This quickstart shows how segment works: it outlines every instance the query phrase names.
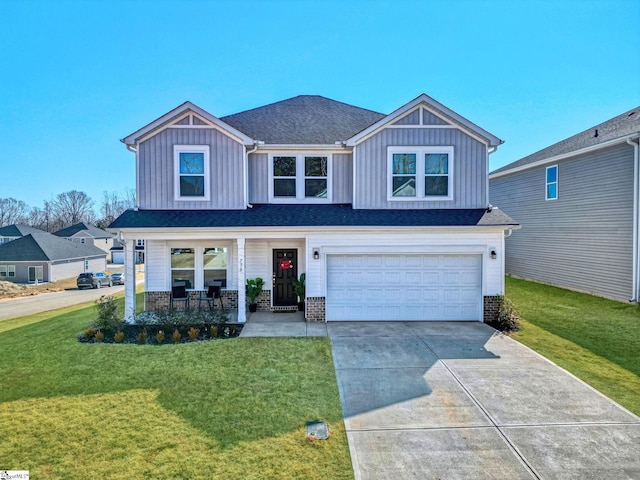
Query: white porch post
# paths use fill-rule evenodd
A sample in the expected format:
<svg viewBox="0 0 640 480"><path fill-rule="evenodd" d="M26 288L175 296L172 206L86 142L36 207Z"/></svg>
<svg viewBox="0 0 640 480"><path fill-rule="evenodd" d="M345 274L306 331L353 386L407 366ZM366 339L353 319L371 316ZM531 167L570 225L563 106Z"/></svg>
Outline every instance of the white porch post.
<svg viewBox="0 0 640 480"><path fill-rule="evenodd" d="M238 256L238 322L242 323L246 322L246 291L245 288L246 278L245 247L245 238L237 238Z"/></svg>
<svg viewBox="0 0 640 480"><path fill-rule="evenodd" d="M124 287L125 291L125 321L129 323L133 323L135 319L136 305L136 283L135 260L135 239L127 239L124 244L124 261L125 277L126 279Z"/></svg>

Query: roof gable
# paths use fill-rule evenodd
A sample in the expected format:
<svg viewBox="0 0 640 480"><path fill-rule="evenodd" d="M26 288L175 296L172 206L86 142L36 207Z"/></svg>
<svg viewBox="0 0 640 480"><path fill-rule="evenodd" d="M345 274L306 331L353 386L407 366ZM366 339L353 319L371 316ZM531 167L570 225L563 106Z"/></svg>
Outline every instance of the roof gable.
<svg viewBox="0 0 640 480"><path fill-rule="evenodd" d="M255 143L254 140L242 132L192 103L188 101L179 106L121 140L126 145L135 145L150 135L154 135L167 128L176 127L211 127L219 130L235 139L239 142L248 145Z"/></svg>
<svg viewBox="0 0 640 480"><path fill-rule="evenodd" d="M505 174L514 170L522 170L547 161L555 161L556 157L569 156L579 153L585 149L602 148L618 141L626 141L627 137L640 134L640 105L620 115L547 147L493 171L490 175Z"/></svg>
<svg viewBox="0 0 640 480"><path fill-rule="evenodd" d="M46 232L34 232L7 243L0 245L0 261L6 262L9 261L52 261L87 257L106 256L106 252L92 245L75 243L68 241Z"/></svg>
<svg viewBox="0 0 640 480"><path fill-rule="evenodd" d="M59 237L67 238L72 237L76 235L83 236L88 236L101 239L104 238L112 238L115 236L110 233L96 227L92 225L88 225L83 222L73 225L52 233Z"/></svg>
<svg viewBox="0 0 640 480"><path fill-rule="evenodd" d="M365 109L316 95L301 95L295 97L221 118L225 122L252 137L267 144L278 145L333 145L337 142L342 142L384 117L384 114Z"/></svg>
<svg viewBox="0 0 640 480"><path fill-rule="evenodd" d="M483 143L496 147L503 143L502 140L463 117L425 94L421 95L396 110L368 127L347 140L347 145L352 146L356 145L386 127L400 121L397 125L403 125L402 121L403 117L418 107L423 107L417 113L423 117L422 125L439 126L449 126L460 129L473 137L481 139ZM424 113L427 113L426 118Z"/></svg>

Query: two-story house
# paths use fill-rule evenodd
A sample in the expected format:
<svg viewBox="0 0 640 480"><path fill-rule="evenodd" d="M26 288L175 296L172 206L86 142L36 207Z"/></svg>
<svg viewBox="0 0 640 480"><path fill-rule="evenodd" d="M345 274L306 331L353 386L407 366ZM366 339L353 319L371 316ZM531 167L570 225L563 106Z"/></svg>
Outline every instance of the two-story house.
<svg viewBox="0 0 640 480"><path fill-rule="evenodd" d="M55 235L75 243L86 244L91 244L109 254L115 243L115 236L112 234L93 225L80 222L52 233Z"/></svg>
<svg viewBox="0 0 640 480"><path fill-rule="evenodd" d="M135 154L137 206L123 214L108 227L125 243L126 270L133 279L135 240L145 240L145 309L152 310L168 305L172 283L180 279L195 298L212 281L221 282L225 305L237 309L239 322L246 320L245 280L260 277L267 281L258 306L264 310L296 309L297 300L291 287L292 279L306 273L306 319L312 321L369 320L481 320L495 309L496 297L504 292L504 232L519 226L499 210L488 205L488 158L503 141L424 94L387 115L317 96L300 96L219 118L188 101L121 140ZM135 284L126 284L126 316L131 319L135 310Z"/></svg>

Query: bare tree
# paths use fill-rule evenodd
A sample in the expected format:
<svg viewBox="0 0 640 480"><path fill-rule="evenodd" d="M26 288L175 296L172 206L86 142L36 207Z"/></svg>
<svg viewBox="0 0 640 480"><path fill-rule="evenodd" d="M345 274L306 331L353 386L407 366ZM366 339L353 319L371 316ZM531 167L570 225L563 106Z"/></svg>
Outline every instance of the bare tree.
<svg viewBox="0 0 640 480"><path fill-rule="evenodd" d="M130 189L121 194L104 191L101 208L101 212L102 217L95 224L100 228L105 228L126 210L133 207L133 204L135 200L135 190Z"/></svg>
<svg viewBox="0 0 640 480"><path fill-rule="evenodd" d="M58 194L52 205L53 215L55 217L63 222L63 227L75 224L80 222L95 223L95 214L92 207L94 203L86 193L74 190L64 193Z"/></svg>
<svg viewBox="0 0 640 480"><path fill-rule="evenodd" d="M27 218L29 213L29 206L23 201L12 198L8 198L4 199L0 199L0 227L14 224L27 222Z"/></svg>

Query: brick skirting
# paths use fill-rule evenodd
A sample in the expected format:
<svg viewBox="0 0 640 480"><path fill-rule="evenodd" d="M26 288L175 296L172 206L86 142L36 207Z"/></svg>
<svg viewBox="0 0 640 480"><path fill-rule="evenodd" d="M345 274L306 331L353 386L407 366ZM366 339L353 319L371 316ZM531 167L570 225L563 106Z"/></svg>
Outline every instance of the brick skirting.
<svg viewBox="0 0 640 480"><path fill-rule="evenodd" d="M500 305L500 296L484 296L484 302L483 321L486 323L490 322L496 319Z"/></svg>
<svg viewBox="0 0 640 480"><path fill-rule="evenodd" d="M151 292L145 292L144 301L145 301L144 310L147 311L157 311L167 309L170 307L170 302L171 292L167 291L162 291L160 292L155 291ZM225 309L237 309L238 303L238 292L234 290L221 290L221 296ZM189 299L191 307L197 308L201 291L189 291ZM202 291L203 296L206 292Z"/></svg>
<svg viewBox="0 0 640 480"><path fill-rule="evenodd" d="M325 307L325 297L306 297L306 318L308 322L326 322Z"/></svg>

